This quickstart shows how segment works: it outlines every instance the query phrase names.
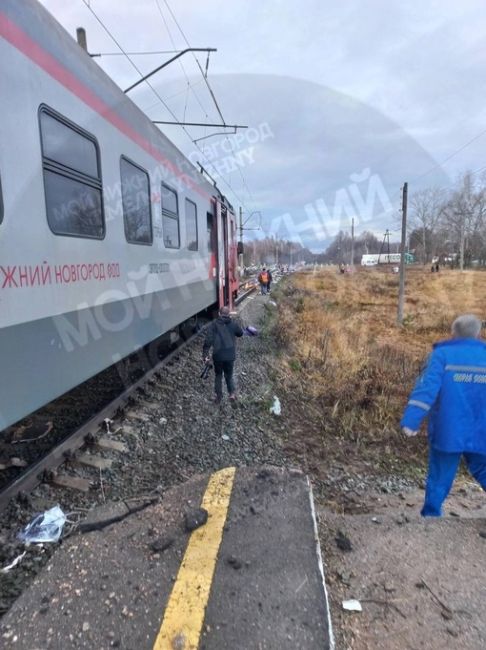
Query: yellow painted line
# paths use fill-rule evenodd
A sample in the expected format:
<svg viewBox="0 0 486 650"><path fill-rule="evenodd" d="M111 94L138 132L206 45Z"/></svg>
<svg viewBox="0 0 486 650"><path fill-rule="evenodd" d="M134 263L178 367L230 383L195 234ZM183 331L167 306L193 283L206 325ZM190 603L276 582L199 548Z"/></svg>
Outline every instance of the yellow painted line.
<svg viewBox="0 0 486 650"><path fill-rule="evenodd" d="M208 512L208 522L192 533L165 611L165 615L152 650L197 650L220 545L227 515L236 468L227 468L212 475L209 482L201 504Z"/></svg>

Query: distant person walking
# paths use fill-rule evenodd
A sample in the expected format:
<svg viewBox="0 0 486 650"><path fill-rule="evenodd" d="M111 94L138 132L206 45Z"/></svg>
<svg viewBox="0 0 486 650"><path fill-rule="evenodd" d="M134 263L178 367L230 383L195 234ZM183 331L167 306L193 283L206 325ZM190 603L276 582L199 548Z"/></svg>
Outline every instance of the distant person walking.
<svg viewBox="0 0 486 650"><path fill-rule="evenodd" d="M470 472L486 491L486 343L479 339L482 323L475 315L461 315L452 324L452 339L434 344L427 365L418 379L410 397L400 424L407 437L416 435L423 419L428 415L429 455L428 473L424 505L421 512L422 516L441 516L443 503L450 491L462 455Z"/></svg>
<svg viewBox="0 0 486 650"><path fill-rule="evenodd" d="M270 270L270 269L267 270L268 278L267 289L267 293L269 293L270 295L271 289L271 284L273 280L272 274Z"/></svg>
<svg viewBox="0 0 486 650"><path fill-rule="evenodd" d="M243 336L243 331L239 324L231 319L229 308L225 306L220 309L218 319L211 324L208 329L203 346L203 357L204 361L208 360L209 351L212 347L213 353L213 359L215 374L215 402L219 405L223 396L223 389L222 380L224 375L230 400L236 400L234 379L233 377L234 363L236 356L236 341L235 337L239 337Z"/></svg>
<svg viewBox="0 0 486 650"><path fill-rule="evenodd" d="M260 285L261 291L261 295L265 295L266 294L268 290L269 276L269 272L264 266L258 277L258 281Z"/></svg>

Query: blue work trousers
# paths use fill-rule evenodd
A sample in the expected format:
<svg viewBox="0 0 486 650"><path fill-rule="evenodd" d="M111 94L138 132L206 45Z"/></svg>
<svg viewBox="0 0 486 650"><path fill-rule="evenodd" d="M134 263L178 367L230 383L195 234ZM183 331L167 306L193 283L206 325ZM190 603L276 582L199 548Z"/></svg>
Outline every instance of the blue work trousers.
<svg viewBox="0 0 486 650"><path fill-rule="evenodd" d="M424 505L421 512L422 516L442 516L442 504L448 495L457 472L461 456L464 456L468 468L473 477L477 480L484 490L486 490L486 455L471 453L449 453L443 452L430 448L429 453L429 464Z"/></svg>

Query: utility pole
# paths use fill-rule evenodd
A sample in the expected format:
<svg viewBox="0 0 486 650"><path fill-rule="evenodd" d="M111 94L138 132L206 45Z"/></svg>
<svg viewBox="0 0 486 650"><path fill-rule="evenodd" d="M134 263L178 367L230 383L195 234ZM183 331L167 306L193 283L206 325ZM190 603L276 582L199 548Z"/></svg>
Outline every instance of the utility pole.
<svg viewBox="0 0 486 650"><path fill-rule="evenodd" d="M405 260L406 238L407 207L408 184L406 181L403 186L402 201L402 226L400 251L401 255L400 260L399 293L398 302L397 324L402 325L403 323L404 300L405 292Z"/></svg>
<svg viewBox="0 0 486 650"><path fill-rule="evenodd" d="M350 266L353 267L354 265L354 217L352 218L351 231L351 253Z"/></svg>
<svg viewBox="0 0 486 650"><path fill-rule="evenodd" d="M243 245L243 227L242 208L240 205L239 210L239 240ZM242 251L239 255L239 262L240 276L240 280L243 276L244 262L244 255ZM241 249L243 249L243 246L241 246Z"/></svg>

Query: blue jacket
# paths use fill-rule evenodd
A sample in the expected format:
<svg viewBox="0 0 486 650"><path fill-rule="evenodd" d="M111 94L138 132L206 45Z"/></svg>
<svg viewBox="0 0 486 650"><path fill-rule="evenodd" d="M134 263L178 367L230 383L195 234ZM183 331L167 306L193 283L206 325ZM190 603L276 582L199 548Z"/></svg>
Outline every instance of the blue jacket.
<svg viewBox="0 0 486 650"><path fill-rule="evenodd" d="M428 428L430 445L435 449L444 452L468 452L486 454L486 343L476 339L455 339L435 344L425 369L419 377L411 394L400 425L416 431L425 417L429 416Z"/></svg>

